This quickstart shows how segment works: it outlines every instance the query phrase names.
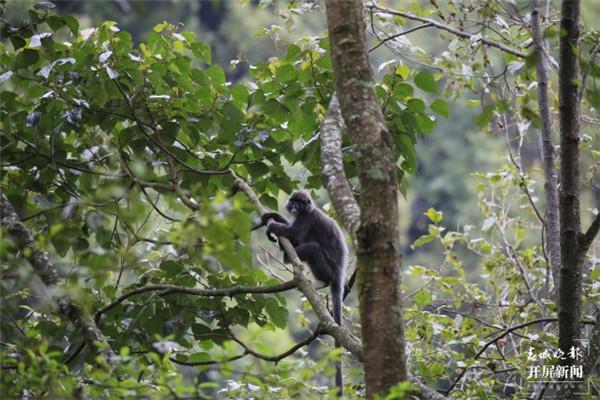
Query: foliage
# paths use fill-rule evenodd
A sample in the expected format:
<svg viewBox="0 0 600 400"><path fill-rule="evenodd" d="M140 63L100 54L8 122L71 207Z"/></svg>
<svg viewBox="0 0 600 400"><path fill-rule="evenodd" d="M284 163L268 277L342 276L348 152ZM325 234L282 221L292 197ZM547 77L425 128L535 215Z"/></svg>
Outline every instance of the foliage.
<svg viewBox="0 0 600 400"><path fill-rule="evenodd" d="M333 398L326 377L333 374L332 361L340 356L328 346L310 346L276 363L268 360L290 348L295 339L308 336L310 307L293 292L210 297L189 290L271 286L290 276L271 256L261 257L250 234L252 207L243 195L229 193L234 174L250 182L264 205L277 210L279 196L301 186L317 191L321 188L318 129L332 93L329 43L324 37L310 37L288 45L282 55L250 66L247 83L229 82L224 68L214 64L210 46L167 22L157 25L141 44L111 21L80 31L78 18L56 15L50 8L37 6L23 23L2 25L0 51L0 139L2 188L34 234L38 246L48 251L63 280L61 287L94 316L118 356L106 361L82 347L81 333L55 314L44 287L33 276L7 234L0 237L1 273L2 394L8 397L65 398L213 397L228 398ZM539 212L543 207L535 168L538 118L534 69L535 53L520 57L493 53L476 38L464 41L450 36L449 45L423 34L436 49L423 51L405 38L386 42L393 50L392 61L381 64L377 92L397 150L399 179L406 192L407 175L426 170L413 187L433 208L426 211L427 228L412 246L441 256L435 268L424 262L409 266L404 309L411 371L442 392L452 387L451 398L502 398L525 394L526 347L557 344L554 321L534 321L555 316L555 303L549 296ZM475 174L482 225L455 219L456 210L473 215L462 196L451 208L446 193L468 190L455 181L478 155L483 147L465 129L472 114L453 106L459 96L472 98L466 106L482 108L475 118L481 128L510 143L512 161L489 173ZM421 17L443 16L442 21L460 26L473 19L492 28L486 34L527 54L530 35L520 14L510 19L502 1L422 7L413 2L407 10ZM585 184L594 185L600 160L597 149L598 67L589 58L599 33L588 29L582 36L581 62L588 79L583 101ZM598 301L598 257L590 257L584 295L588 306ZM371 23L381 36L412 28L407 19L387 16ZM345 389L349 398L363 393L356 363L344 372L355 384ZM351 146L345 141L343 151L346 172L358 193ZM455 129L439 139L427 135L449 115ZM550 24L545 28L552 55L559 35ZM400 398L412 388L402 382L387 398ZM424 136L418 158L415 142ZM521 325L514 333L502 336L509 328Z"/></svg>
<svg viewBox="0 0 600 400"><path fill-rule="evenodd" d="M279 191L289 193L301 183L290 171L297 167L306 171L303 186L313 189L321 188L318 129L332 92L327 39L313 38L289 45L285 55L250 67L251 80L245 84L228 82L222 68L211 63L211 49L191 34L165 22L155 26L145 42L134 46L131 35L108 20L95 28L80 31L75 17L54 15L49 7L29 10L29 21L19 25L4 24L0 48L2 189L33 232L38 246L49 252L64 281L62 288L91 314L120 356L113 360L102 360L82 347L80 333L65 321L57 318L36 281L31 285L31 276L8 236L2 240L3 275L11 278L2 280L2 315L11 319L1 327L4 339L2 386L6 396L64 397L86 395L95 398L149 396L157 398L193 394L239 397L252 396L318 396L324 389L315 371L331 372L327 356L316 361L292 358L275 365L232 360L253 355L266 360L274 351L251 332L277 331L290 325L286 297L281 294L210 296L188 290L267 286L280 283L270 268L257 268L250 234L252 205L240 194L229 195L234 175L250 182L264 204L276 210ZM434 92L438 91L431 74L392 70L377 87L398 150L400 178L416 169L414 146L418 136L431 131L435 123L431 113L445 114L447 108L440 98L428 104L414 95L414 86ZM174 365L195 366L197 380L184 379ZM344 158L350 179L355 175L350 148ZM258 367L264 377L250 378Z"/></svg>

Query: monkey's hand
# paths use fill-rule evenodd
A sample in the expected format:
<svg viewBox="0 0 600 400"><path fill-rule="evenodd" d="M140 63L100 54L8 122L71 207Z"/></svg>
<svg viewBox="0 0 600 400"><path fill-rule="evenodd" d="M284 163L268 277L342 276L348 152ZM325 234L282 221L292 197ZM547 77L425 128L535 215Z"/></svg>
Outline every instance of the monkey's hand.
<svg viewBox="0 0 600 400"><path fill-rule="evenodd" d="M284 217L277 213L273 212L268 212L270 213L266 213L261 216L261 221L264 226L268 225L269 220L273 220L277 222L286 224L287 225L289 224L287 220Z"/></svg>
<svg viewBox="0 0 600 400"><path fill-rule="evenodd" d="M270 229L270 227L268 223L267 224L267 229L266 233L267 237L271 242L276 243L277 243L277 239L276 237Z"/></svg>

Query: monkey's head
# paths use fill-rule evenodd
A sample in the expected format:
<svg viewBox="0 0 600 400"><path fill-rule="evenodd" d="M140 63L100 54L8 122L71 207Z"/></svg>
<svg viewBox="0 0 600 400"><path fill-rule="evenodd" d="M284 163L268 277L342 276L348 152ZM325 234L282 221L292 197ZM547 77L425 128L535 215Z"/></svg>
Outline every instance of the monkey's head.
<svg viewBox="0 0 600 400"><path fill-rule="evenodd" d="M289 213L293 215L297 215L307 213L309 213L313 210L314 206L310 197L305 191L295 191L290 197L287 203L286 208Z"/></svg>

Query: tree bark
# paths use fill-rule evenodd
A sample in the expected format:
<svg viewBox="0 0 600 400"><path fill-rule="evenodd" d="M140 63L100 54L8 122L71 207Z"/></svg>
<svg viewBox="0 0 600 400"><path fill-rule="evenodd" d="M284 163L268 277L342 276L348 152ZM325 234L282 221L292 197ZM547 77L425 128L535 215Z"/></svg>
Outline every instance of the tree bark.
<svg viewBox="0 0 600 400"><path fill-rule="evenodd" d="M559 196L560 218L561 264L559 290L559 347L565 353L578 344L575 340L579 338L581 333L582 293L582 269L585 253L580 246L582 237L580 214L580 159L579 150L580 134L578 89L577 80L579 76L578 53L580 4L579 0L563 0L561 7L559 65L559 84L560 156L561 160L560 171L560 192ZM557 398L568 399L574 398L572 392L567 385L561 385ZM562 363L569 363L568 359Z"/></svg>
<svg viewBox="0 0 600 400"><path fill-rule="evenodd" d="M581 325L581 288L583 256L579 250L579 237L581 233L580 210L579 196L580 190L579 144L580 140L579 123L579 108L577 84L578 72L579 71L577 49L579 37L579 0L563 0L562 5L560 27L561 31L559 61L560 147L561 167L560 166L561 183L560 193L561 257L562 265L560 277L559 310L559 346L564 351L575 345L575 340L579 337Z"/></svg>
<svg viewBox="0 0 600 400"><path fill-rule="evenodd" d="M399 240L398 186L396 171L396 156L392 140L386 128L380 104L374 90L373 76L367 55L366 38L362 4L361 0L328 0L326 4L329 35L336 92L339 98L341 111L354 149L361 191L359 202L361 219L357 234L357 279L363 346L363 357L367 398L387 393L391 387L408 378L407 372L401 302L401 286Z"/></svg>
<svg viewBox="0 0 600 400"><path fill-rule="evenodd" d="M554 163L554 147L552 135L552 126L548 88L548 57L542 33L540 18L539 0L530 0L531 12L531 23L532 35L538 58L536 66L537 80L538 105L542 121L541 133L542 155L545 181L544 186L546 201L546 209L544 219L546 241L545 245L548 256L554 284L554 293L558 292L561 261L560 242L559 205L558 194L558 181Z"/></svg>
<svg viewBox="0 0 600 400"><path fill-rule="evenodd" d="M350 235L353 243L356 243L356 232L360 223L360 210L347 179L344 170L342 155L342 133L344 129L344 122L341 113L337 96L334 94L331 99L329 107L325 118L320 127L321 168L323 180L333 205L343 224Z"/></svg>

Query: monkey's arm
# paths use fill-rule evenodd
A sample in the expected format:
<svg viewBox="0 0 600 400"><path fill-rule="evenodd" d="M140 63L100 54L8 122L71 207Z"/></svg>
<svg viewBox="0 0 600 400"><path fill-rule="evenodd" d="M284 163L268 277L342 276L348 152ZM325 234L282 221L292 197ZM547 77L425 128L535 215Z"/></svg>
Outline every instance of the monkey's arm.
<svg viewBox="0 0 600 400"><path fill-rule="evenodd" d="M271 221L267 225L267 235L272 234L285 237L293 241L297 238L300 237L303 230L303 225L296 221L292 225Z"/></svg>
<svg viewBox="0 0 600 400"><path fill-rule="evenodd" d="M276 243L277 241L276 237L270 232L268 228L269 224L274 220L278 223L285 225L290 225L287 219L279 214L274 212L272 213L266 213L261 216L261 224L267 227L267 231L266 233L267 237L271 242Z"/></svg>
<svg viewBox="0 0 600 400"><path fill-rule="evenodd" d="M279 214L274 212L266 213L261 216L261 222L253 225L250 231L254 231L264 226L267 226L269 220L274 220L281 223L289 224L285 218ZM277 242L276 238L271 234L267 233L267 236L269 240L275 243Z"/></svg>
<svg viewBox="0 0 600 400"><path fill-rule="evenodd" d="M289 223L287 219L279 214L279 213L272 212L270 213L266 213L261 216L261 221L262 225L266 226L270 219L282 224L289 225Z"/></svg>

